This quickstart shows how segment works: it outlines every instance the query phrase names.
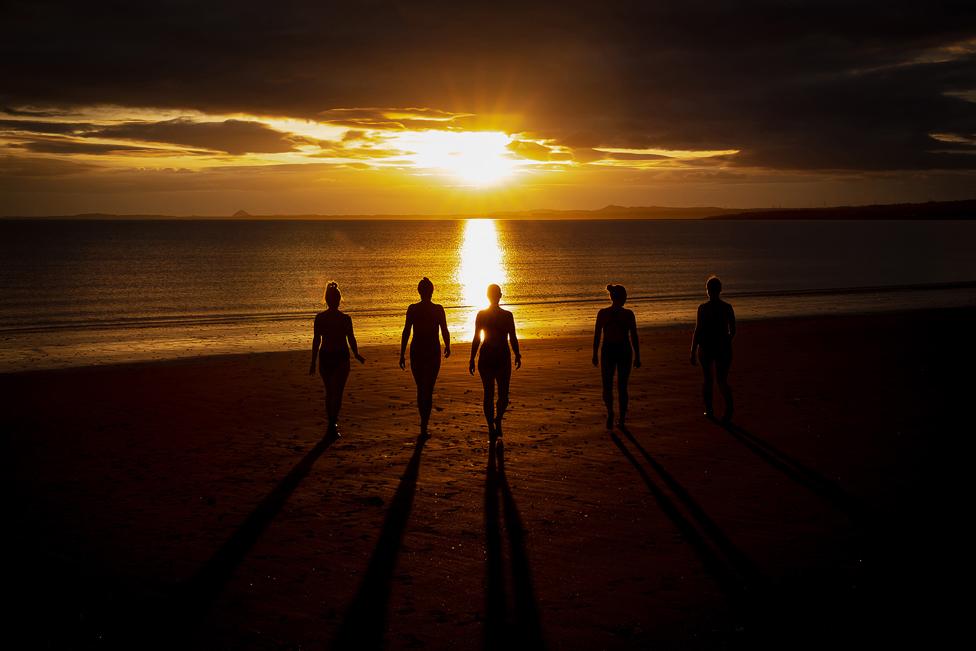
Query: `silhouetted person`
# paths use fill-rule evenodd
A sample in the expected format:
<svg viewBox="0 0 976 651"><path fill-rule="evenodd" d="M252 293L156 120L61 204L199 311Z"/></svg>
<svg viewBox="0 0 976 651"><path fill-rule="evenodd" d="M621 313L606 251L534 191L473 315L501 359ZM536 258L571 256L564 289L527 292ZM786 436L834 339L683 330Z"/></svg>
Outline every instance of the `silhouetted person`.
<svg viewBox="0 0 976 651"><path fill-rule="evenodd" d="M611 306L600 310L597 315L594 334L592 364L601 368L603 398L607 411L606 428L612 430L614 421L613 398L613 382L615 372L617 376L619 403L619 425L624 428L629 399L628 386L631 365L639 369L641 365L639 343L635 315L632 311L623 307L627 297L626 290L623 286L610 284L606 286L612 302Z"/></svg>
<svg viewBox="0 0 976 651"><path fill-rule="evenodd" d="M722 287L721 279L713 275L708 278L706 285L709 301L700 305L697 311L697 320L692 342L690 362L694 366L696 362L696 353L702 367L704 378L702 393L705 407L704 415L709 418L713 418L713 372L725 402L725 413L722 420L730 422L733 414L733 401L731 389L728 383L728 376L732 359L732 341L736 333L735 315L732 306L719 298Z"/></svg>
<svg viewBox="0 0 976 651"><path fill-rule="evenodd" d="M421 298L421 302L410 305L407 310L405 326L402 333L399 365L401 369L405 369L405 352L412 328L414 337L410 342L410 362L411 370L417 386L417 402L420 415L420 432L423 437L428 437L428 425L432 408L432 394L441 364L440 334L444 341L444 358L450 358L450 339L443 307L431 301L434 288L433 283L425 276L418 284L417 290Z"/></svg>
<svg viewBox="0 0 976 651"><path fill-rule="evenodd" d="M490 307L479 312L476 318L474 338L472 342L469 371L473 375L475 368L475 357L481 347L477 365L484 389L484 412L491 440L502 435L501 422L509 401L509 389L512 364L509 349L509 341L515 354L515 369L521 368L521 357L512 313L499 307L499 302L502 295L500 287L496 284L490 284L487 290L487 295L491 303ZM498 389L497 408L493 403L496 382ZM481 338L482 329L484 333L484 343Z"/></svg>
<svg viewBox="0 0 976 651"><path fill-rule="evenodd" d="M336 437L340 436L337 425L344 389L350 370L349 352L350 348L358 361L363 364L366 360L359 352L353 329L351 318L339 310L341 295L336 283L329 282L325 292L325 300L329 309L317 314L314 321L312 356L309 374L314 374L316 369L316 359L318 355L319 371L324 383L326 410L328 421L328 433Z"/></svg>

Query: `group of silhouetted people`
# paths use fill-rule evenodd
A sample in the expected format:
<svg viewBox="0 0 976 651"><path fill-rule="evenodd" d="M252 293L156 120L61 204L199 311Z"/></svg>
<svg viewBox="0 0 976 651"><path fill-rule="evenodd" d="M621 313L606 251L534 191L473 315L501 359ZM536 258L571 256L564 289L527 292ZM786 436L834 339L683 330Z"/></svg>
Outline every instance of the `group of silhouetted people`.
<svg viewBox="0 0 976 651"><path fill-rule="evenodd" d="M483 386L483 408L491 442L501 438L503 417L508 405L513 353L515 369L521 368L521 357L513 314L500 307L501 287L491 283L486 291L491 305L477 314L469 361L469 372L473 375L477 367ZM641 368L639 341L635 314L624 306L628 294L622 285L609 284L607 288L612 304L598 311L594 332L592 364L601 368L604 403L607 409L606 428L614 427L613 383L616 375L618 396L617 425L624 429L629 401L628 386L631 367ZM407 345L409 341L410 367L416 384L421 437L428 438L434 386L441 366L441 337L444 342L443 357L451 357L450 338L443 306L432 302L434 286L425 276L416 287L421 300L408 307L401 339L399 366L405 370ZM731 305L720 299L722 284L718 277L710 276L705 284L709 300L699 306L691 348L691 364L700 363L704 375L702 394L706 416L713 419L713 384L717 383L725 404L723 421L730 422L733 411L733 401L728 379L732 358L732 341L736 332L735 316ZM338 418L345 384L350 371L350 351L361 364L366 360L359 352L350 317L339 310L341 295L336 282L329 282L324 295L328 309L315 316L310 374L315 374L316 362L324 384L328 434L338 438Z"/></svg>

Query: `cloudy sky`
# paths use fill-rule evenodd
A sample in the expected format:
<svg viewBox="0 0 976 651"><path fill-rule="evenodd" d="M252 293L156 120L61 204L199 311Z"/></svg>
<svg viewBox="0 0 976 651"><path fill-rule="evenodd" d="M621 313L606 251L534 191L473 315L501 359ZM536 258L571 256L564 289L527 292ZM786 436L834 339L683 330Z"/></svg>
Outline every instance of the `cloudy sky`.
<svg viewBox="0 0 976 651"><path fill-rule="evenodd" d="M4 3L0 66L0 215L45 215L90 212L193 214L262 213L439 213L534 209L591 209L609 204L754 207L909 201L974 197L976 185L976 2L730 2L693 0L630 2L291 2L59 2L8 0Z"/></svg>

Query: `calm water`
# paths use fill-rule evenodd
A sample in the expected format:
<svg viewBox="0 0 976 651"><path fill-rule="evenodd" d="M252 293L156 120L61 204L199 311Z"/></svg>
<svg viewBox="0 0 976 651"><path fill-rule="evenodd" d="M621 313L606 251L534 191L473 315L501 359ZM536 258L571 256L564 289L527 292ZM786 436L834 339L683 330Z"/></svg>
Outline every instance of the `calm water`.
<svg viewBox="0 0 976 651"><path fill-rule="evenodd" d="M205 221L137 222L0 221L0 371L218 353L307 347L312 317L320 308L325 283L334 278L343 290L343 309L352 315L361 344L397 342L406 305L416 300L416 282L426 274L436 285L435 300L445 305L454 339L470 339L474 312L483 305L486 284L499 281L525 338L589 332L596 309L607 302L604 287L609 281L627 285L640 324L688 323L702 297L704 279L711 271L720 274L740 318L828 313L976 303L975 222L730 222L724 221L532 222L489 220L411 222L227 222ZM971 283L961 288L938 287L943 283Z"/></svg>

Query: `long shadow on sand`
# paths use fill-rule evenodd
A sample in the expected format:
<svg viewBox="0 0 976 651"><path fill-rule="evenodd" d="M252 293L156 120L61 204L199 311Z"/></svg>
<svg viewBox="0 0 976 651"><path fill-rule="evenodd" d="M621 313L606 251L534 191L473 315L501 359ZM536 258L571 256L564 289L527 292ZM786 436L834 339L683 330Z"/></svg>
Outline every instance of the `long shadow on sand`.
<svg viewBox="0 0 976 651"><path fill-rule="evenodd" d="M611 439L637 471L662 510L674 523L728 598L736 624L736 632L725 641L738 648L761 649L814 649L835 647L874 646L872 640L892 637L884 629L887 614L894 612L893 601L885 589L892 581L889 577L881 581L849 563L831 560L827 564L809 568L796 568L773 582L767 581L751 570L752 563L734 548L686 492L637 441L624 429L624 435L682 504L715 546L722 551L728 565L711 547L695 526L679 509L615 433L611 433ZM899 577L892 564L890 577Z"/></svg>
<svg viewBox="0 0 976 651"><path fill-rule="evenodd" d="M319 458L336 440L328 434L314 446L265 497L214 555L189 579L174 586L138 586L128 582L110 580L104 576L73 577L66 569L60 573L58 592L70 594L79 624L53 627L65 631L50 639L58 641L50 648L63 648L153 649L190 648L192 639L199 630L211 608L235 570Z"/></svg>
<svg viewBox="0 0 976 651"><path fill-rule="evenodd" d="M337 439L328 433L308 452L261 502L234 533L211 558L179 591L183 606L189 610L191 616L203 616L216 599L234 571L270 523L281 510L289 497L309 472L316 461Z"/></svg>
<svg viewBox="0 0 976 651"><path fill-rule="evenodd" d="M745 583L722 559L712 548L691 521L683 515L681 511L660 486L656 484L648 472L616 434L612 431L610 435L613 442L638 473L662 511L675 525L684 539L692 548L698 556L706 570L715 580L719 587L733 603L738 603L745 593Z"/></svg>
<svg viewBox="0 0 976 651"><path fill-rule="evenodd" d="M727 423L721 425L730 435L770 465L784 473L788 477L820 497L836 508L859 520L866 519L870 514L866 507L858 500L832 481L777 448L767 441L735 424Z"/></svg>
<svg viewBox="0 0 976 651"><path fill-rule="evenodd" d="M410 515L418 479L422 452L426 439L418 436L413 453L390 504L379 538L360 586L333 643L333 649L383 649L387 622L389 597L398 554Z"/></svg>
<svg viewBox="0 0 976 651"><path fill-rule="evenodd" d="M626 427L620 426L619 429L682 504L704 533L725 556L728 561L740 574L750 588L759 588L766 583L761 571L751 559L734 545L721 529L687 491L643 446Z"/></svg>
<svg viewBox="0 0 976 651"><path fill-rule="evenodd" d="M730 435L763 460L849 518L852 528L828 541L821 562L807 567L798 567L777 579L767 592L761 604L763 611L761 634L754 637L755 648L782 648L785 640L791 648L868 647L897 646L905 642L895 621L912 622L923 599L919 596L929 591L920 575L929 572L916 572L910 559L919 546L903 542L912 535L901 520L891 522L835 483L758 436L737 425L725 423L721 426ZM806 631L803 641L796 639L796 631ZM831 622L827 628L821 622Z"/></svg>
<svg viewBox="0 0 976 651"><path fill-rule="evenodd" d="M544 643L539 612L532 581L529 561L525 545L526 532L505 474L504 449L500 440L497 445L490 445L485 488L485 519L487 555L485 645L487 649L544 649ZM501 531L502 513L509 546L513 595L513 609L511 621L507 616L503 543Z"/></svg>

